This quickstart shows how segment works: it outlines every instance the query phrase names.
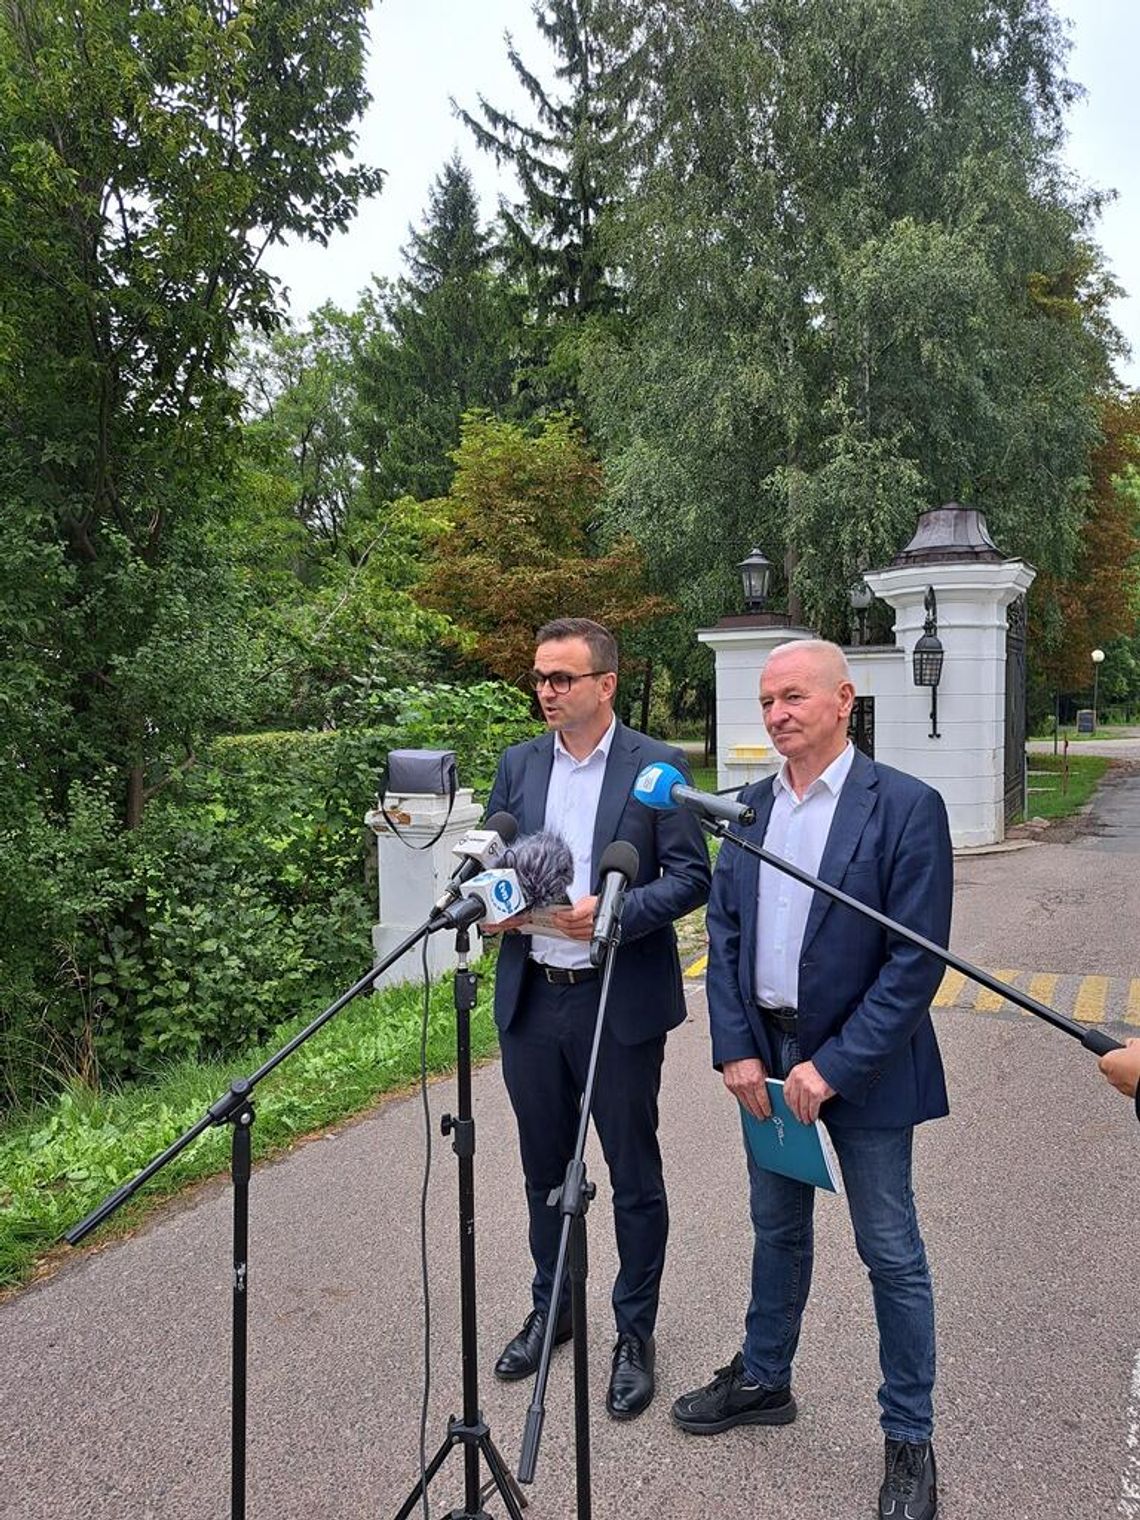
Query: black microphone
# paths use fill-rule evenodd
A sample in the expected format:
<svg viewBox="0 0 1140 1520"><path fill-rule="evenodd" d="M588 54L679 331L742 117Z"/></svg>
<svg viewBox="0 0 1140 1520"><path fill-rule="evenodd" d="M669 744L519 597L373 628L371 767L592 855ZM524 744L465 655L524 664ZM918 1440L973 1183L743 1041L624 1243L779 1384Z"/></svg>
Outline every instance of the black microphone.
<svg viewBox="0 0 1140 1520"><path fill-rule="evenodd" d="M632 793L634 798L650 808L664 811L683 806L706 817L746 826L755 822L755 809L730 798L701 791L687 785L683 775L677 768L667 763L659 762L644 768L637 778Z"/></svg>
<svg viewBox="0 0 1140 1520"><path fill-rule="evenodd" d="M517 835L518 826L514 817L506 812L498 812L486 820L483 829L469 831L453 848L453 853L463 857L462 862L453 873L444 892L434 905L429 916L434 917L444 912L460 897L463 885L483 870L501 865L507 848Z"/></svg>
<svg viewBox="0 0 1140 1520"><path fill-rule="evenodd" d="M636 848L629 841L615 840L605 849L599 864L601 890L595 913L593 932L590 948L590 963L596 967L602 965L610 946L618 940L626 890L637 875L639 868L639 857Z"/></svg>

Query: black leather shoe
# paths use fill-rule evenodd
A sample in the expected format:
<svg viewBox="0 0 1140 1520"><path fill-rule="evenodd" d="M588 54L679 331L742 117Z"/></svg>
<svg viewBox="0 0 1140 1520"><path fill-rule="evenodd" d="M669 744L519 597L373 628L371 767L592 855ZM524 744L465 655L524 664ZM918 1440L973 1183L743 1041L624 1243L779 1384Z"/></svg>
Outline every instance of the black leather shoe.
<svg viewBox="0 0 1140 1520"><path fill-rule="evenodd" d="M513 1381L531 1376L538 1370L548 1317L542 1311L533 1310L527 1316L520 1331L506 1346L494 1367L494 1375L502 1381ZM570 1339L572 1332L570 1315L567 1311L558 1321L553 1342L557 1347Z"/></svg>
<svg viewBox="0 0 1140 1520"><path fill-rule="evenodd" d="M633 1419L645 1410L652 1400L655 1390L655 1343L652 1336L646 1342L630 1334L620 1334L613 1353L611 1377L606 1399L606 1409L613 1418L620 1420Z"/></svg>

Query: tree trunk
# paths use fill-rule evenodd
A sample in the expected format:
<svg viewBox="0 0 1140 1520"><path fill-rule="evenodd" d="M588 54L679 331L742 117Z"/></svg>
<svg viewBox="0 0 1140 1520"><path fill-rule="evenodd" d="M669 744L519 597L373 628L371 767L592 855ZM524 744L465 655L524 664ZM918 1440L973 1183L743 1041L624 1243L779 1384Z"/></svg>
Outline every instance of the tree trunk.
<svg viewBox="0 0 1140 1520"><path fill-rule="evenodd" d="M641 717L640 730L644 733L648 732L651 693L652 683L652 660L647 659L644 672L641 705Z"/></svg>

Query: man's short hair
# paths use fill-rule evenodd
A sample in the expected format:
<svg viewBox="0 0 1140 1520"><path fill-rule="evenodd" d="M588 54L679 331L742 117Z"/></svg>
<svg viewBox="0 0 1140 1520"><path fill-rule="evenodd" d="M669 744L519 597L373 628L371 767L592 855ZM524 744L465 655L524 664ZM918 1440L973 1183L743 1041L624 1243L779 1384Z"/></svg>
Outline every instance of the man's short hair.
<svg viewBox="0 0 1140 1520"><path fill-rule="evenodd" d="M546 624L538 630L535 638L536 646L547 642L575 638L584 640L588 646L594 668L599 672L618 672L618 647L613 635L601 624L585 618L558 618Z"/></svg>
<svg viewBox="0 0 1140 1520"><path fill-rule="evenodd" d="M808 654L818 658L822 657L836 675L837 683L845 681L855 684L846 654L840 646L830 641L814 639L792 640L777 646L768 655L769 660L775 656L791 652Z"/></svg>

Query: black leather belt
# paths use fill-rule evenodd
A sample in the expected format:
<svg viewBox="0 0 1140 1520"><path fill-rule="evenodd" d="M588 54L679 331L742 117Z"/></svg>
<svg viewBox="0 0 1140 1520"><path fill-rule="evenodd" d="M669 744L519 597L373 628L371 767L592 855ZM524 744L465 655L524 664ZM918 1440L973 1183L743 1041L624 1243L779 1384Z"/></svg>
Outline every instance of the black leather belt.
<svg viewBox="0 0 1140 1520"><path fill-rule="evenodd" d="M757 1005L763 1018L783 1033L794 1034L798 1031L798 1017L796 1009L784 1008L773 1008Z"/></svg>
<svg viewBox="0 0 1140 1520"><path fill-rule="evenodd" d="M573 968L548 965L532 960L529 964L534 971L542 976L549 984L564 985L572 985L596 979L600 973L598 968L594 967Z"/></svg>

